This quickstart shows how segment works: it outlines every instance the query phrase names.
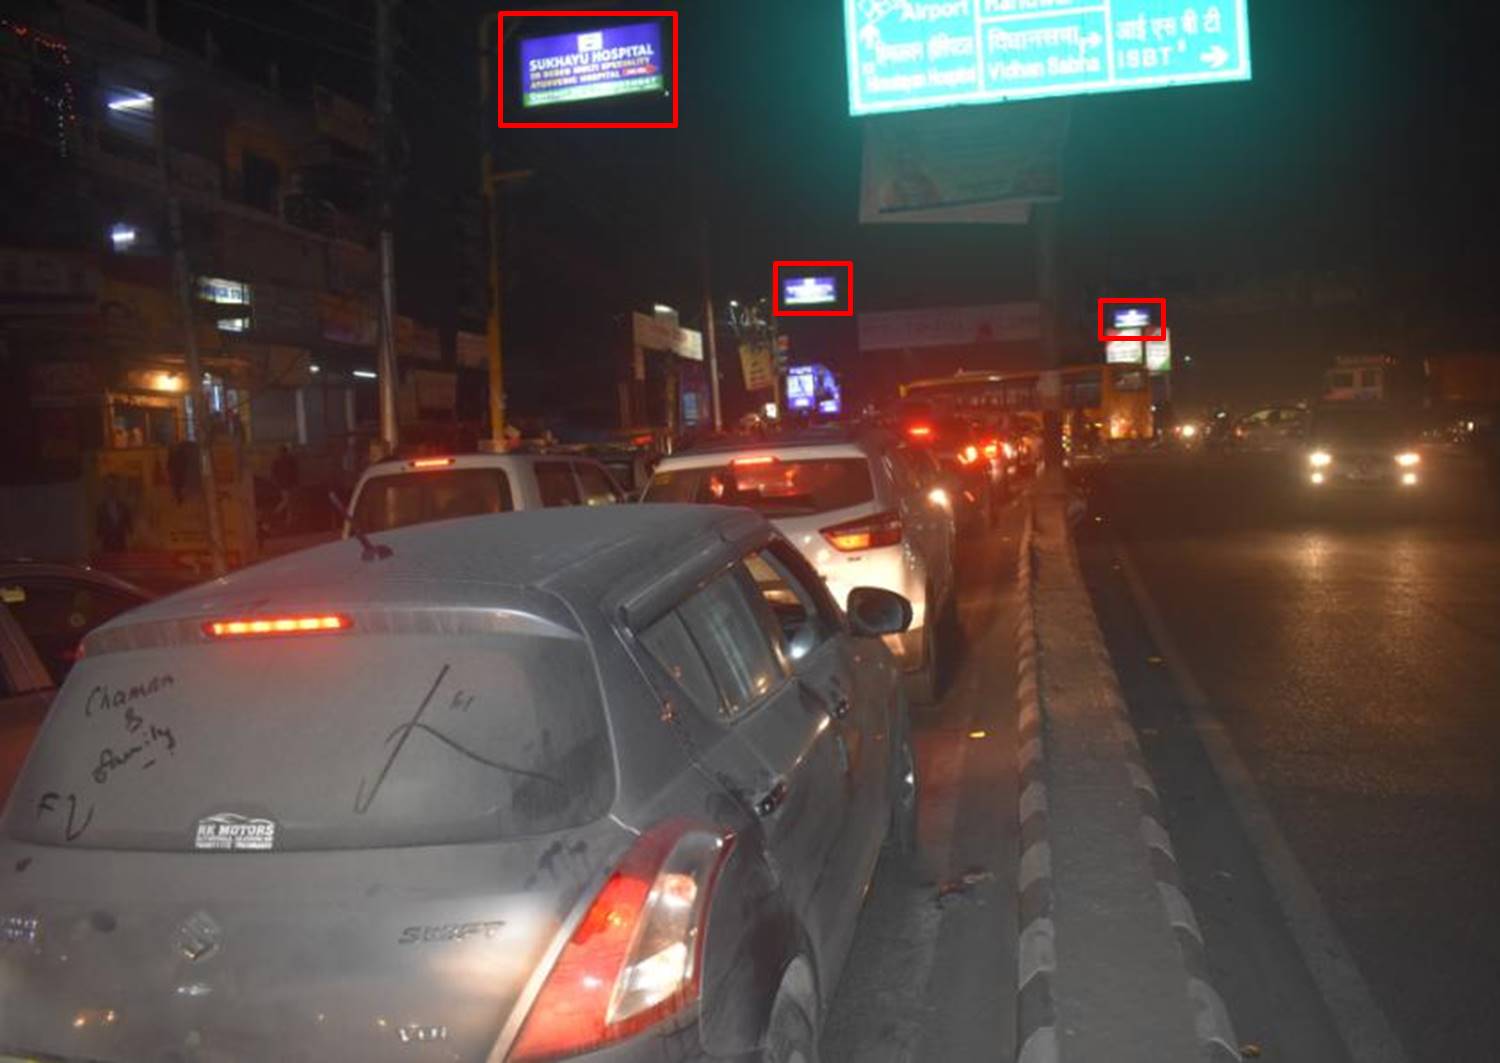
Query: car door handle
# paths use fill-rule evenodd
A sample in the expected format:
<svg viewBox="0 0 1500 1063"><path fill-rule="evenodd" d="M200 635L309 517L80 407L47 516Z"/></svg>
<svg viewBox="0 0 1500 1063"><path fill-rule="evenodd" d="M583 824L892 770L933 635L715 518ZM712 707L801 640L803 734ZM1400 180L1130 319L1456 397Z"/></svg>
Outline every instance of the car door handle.
<svg viewBox="0 0 1500 1063"><path fill-rule="evenodd" d="M761 818L768 818L776 813L788 796L789 788L784 779L778 779L767 793L757 800L754 806L757 815Z"/></svg>

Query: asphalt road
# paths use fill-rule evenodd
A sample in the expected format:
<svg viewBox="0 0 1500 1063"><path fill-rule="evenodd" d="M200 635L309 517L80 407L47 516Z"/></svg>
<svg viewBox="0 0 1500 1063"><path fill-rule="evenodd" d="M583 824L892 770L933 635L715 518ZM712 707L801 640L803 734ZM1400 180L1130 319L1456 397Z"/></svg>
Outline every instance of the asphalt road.
<svg viewBox="0 0 1500 1063"><path fill-rule="evenodd" d="M918 854L914 860L883 859L865 903L855 941L823 1029L822 1057L830 1063L1010 1059L1015 1042L1016 919L1015 644L1015 562L1020 520L1013 505L993 532L961 542L959 628L946 693L936 706L913 713L922 786Z"/></svg>
<svg viewBox="0 0 1500 1063"><path fill-rule="evenodd" d="M1199 455L1120 460L1079 473L1092 507L1079 539L1086 577L1167 812L1218 980L1241 1036L1269 1060L1407 1059L1415 1062L1500 1059L1500 517L1477 472L1460 459L1428 459L1432 496L1302 500L1293 458ZM1367 1038L1358 1052L1344 1053L1342 1042ZM1259 825L1246 807L1269 813Z"/></svg>

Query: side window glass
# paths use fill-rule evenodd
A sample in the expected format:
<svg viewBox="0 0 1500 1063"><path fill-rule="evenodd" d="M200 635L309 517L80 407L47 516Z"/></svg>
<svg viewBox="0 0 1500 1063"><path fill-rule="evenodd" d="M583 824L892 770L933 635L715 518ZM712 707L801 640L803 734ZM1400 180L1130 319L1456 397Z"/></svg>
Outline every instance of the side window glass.
<svg viewBox="0 0 1500 1063"><path fill-rule="evenodd" d="M569 506L581 504L578 488L569 463L540 461L535 463L534 470L543 507Z"/></svg>
<svg viewBox="0 0 1500 1063"><path fill-rule="evenodd" d="M15 622L31 643L55 684L60 685L73 665L80 642L86 634L107 620L141 602L111 590L82 583L42 580L9 584L4 590L4 599Z"/></svg>
<svg viewBox="0 0 1500 1063"><path fill-rule="evenodd" d="M757 614L740 581L739 569L719 577L679 607L678 614L701 651L723 699L721 712L731 718L737 717L760 698L775 688L785 676L763 620Z"/></svg>
<svg viewBox="0 0 1500 1063"><path fill-rule="evenodd" d="M838 623L814 588L807 583L805 575L797 571L784 559L770 549L746 557L745 565L766 605L775 618L786 656L793 666L838 632Z"/></svg>
<svg viewBox="0 0 1500 1063"><path fill-rule="evenodd" d="M621 502L622 498L607 474L598 466L584 462L574 463L574 468L581 486L583 504L590 506L607 505Z"/></svg>
<svg viewBox="0 0 1500 1063"><path fill-rule="evenodd" d="M678 614L673 611L639 634L640 644L704 711L717 712L722 709L722 702L713 678L701 653Z"/></svg>

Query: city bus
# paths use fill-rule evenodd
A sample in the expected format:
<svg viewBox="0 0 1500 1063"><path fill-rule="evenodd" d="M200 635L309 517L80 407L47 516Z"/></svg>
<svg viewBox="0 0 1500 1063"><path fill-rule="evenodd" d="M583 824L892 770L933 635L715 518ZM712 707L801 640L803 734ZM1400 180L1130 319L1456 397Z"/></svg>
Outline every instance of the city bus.
<svg viewBox="0 0 1500 1063"><path fill-rule="evenodd" d="M1153 435L1152 395L1148 373L1142 366L1094 364L1059 368L1064 433L1068 435L1085 425L1093 438L1108 440L1146 440ZM918 380L900 386L902 400L926 402L937 408L1011 426L1039 426L1043 407L1039 390L1042 369L1001 371L961 371L951 376Z"/></svg>

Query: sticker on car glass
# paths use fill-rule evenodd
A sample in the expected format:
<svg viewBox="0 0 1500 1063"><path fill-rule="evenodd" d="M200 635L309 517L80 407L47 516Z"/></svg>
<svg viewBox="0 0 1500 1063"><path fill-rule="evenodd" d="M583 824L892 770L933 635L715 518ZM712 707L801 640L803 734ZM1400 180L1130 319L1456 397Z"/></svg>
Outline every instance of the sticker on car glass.
<svg viewBox="0 0 1500 1063"><path fill-rule="evenodd" d="M276 825L272 820L245 816L233 813L220 813L204 817L196 823L195 849L204 850L237 851L268 851L274 848Z"/></svg>

